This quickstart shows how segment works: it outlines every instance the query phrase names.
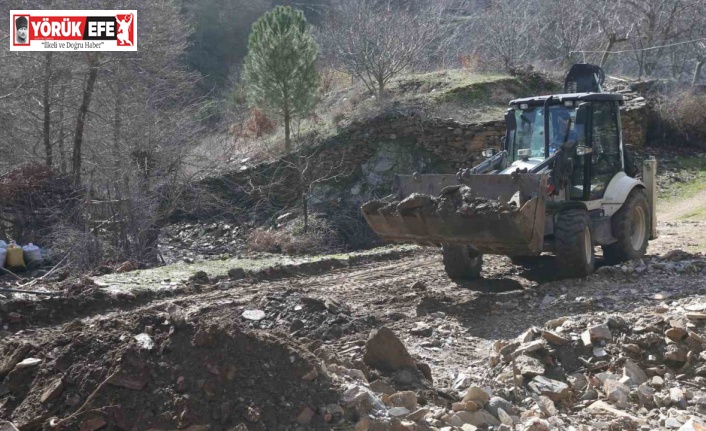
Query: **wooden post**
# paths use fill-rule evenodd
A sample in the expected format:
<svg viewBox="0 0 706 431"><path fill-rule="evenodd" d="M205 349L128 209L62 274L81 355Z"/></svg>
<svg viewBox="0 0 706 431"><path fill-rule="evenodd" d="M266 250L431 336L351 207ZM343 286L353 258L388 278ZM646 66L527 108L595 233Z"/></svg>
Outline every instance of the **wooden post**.
<svg viewBox="0 0 706 431"><path fill-rule="evenodd" d="M642 178L646 188L646 192L649 204L650 212L650 223L651 227L650 234L650 239L657 239L657 213L656 211L657 207L656 202L657 198L656 187L656 180L657 160L653 157L649 157L651 158L644 161L643 166Z"/></svg>

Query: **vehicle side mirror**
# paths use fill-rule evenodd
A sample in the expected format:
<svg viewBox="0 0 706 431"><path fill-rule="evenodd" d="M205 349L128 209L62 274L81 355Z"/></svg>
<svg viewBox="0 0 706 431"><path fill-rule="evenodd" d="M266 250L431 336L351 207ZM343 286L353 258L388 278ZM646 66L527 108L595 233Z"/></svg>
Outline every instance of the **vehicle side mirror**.
<svg viewBox="0 0 706 431"><path fill-rule="evenodd" d="M496 153L496 150L493 148L487 148L482 151L482 155L487 158L493 157Z"/></svg>
<svg viewBox="0 0 706 431"><path fill-rule="evenodd" d="M508 109L505 114L505 118L506 128L508 132L516 130L517 126L515 114L515 111L512 109Z"/></svg>

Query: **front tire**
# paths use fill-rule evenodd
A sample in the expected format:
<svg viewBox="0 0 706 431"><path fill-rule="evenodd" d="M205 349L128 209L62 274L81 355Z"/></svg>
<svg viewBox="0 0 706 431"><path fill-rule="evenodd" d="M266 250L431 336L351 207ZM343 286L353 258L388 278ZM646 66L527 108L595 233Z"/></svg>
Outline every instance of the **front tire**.
<svg viewBox="0 0 706 431"><path fill-rule="evenodd" d="M608 263L613 264L628 260L639 259L645 255L648 243L651 226L651 220L647 198L642 189L635 188L631 191L623 205L613 216L611 222L613 235L618 241L608 245L602 246L604 257Z"/></svg>
<svg viewBox="0 0 706 431"><path fill-rule="evenodd" d="M554 229L555 241L555 252L559 270L563 274L570 277L584 277L593 272L595 265L595 256L593 244L592 229L590 218L586 210L580 209L573 209L558 213Z"/></svg>
<svg viewBox="0 0 706 431"><path fill-rule="evenodd" d="M447 275L452 279L479 279L482 266L482 254L475 251L469 246L452 244L442 244L442 250L443 262Z"/></svg>

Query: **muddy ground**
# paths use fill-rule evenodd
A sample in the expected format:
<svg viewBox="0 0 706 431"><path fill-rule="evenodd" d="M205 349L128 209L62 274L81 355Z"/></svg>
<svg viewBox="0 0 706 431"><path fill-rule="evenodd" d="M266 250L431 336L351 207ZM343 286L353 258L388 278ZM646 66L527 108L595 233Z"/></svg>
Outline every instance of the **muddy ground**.
<svg viewBox="0 0 706 431"><path fill-rule="evenodd" d="M666 353L675 348L662 333L688 313L706 310L706 221L697 210L706 206L706 197L700 192L678 202L666 201L660 205L659 238L651 243L646 259L618 267L602 267L585 280L557 280L553 257L547 256L527 267L515 265L506 257L487 256L480 281L454 283L445 275L438 250L423 248L343 264L320 264L306 270L287 269L213 276L201 272L158 295L136 295L130 291L109 291L87 279L63 286L70 295L40 301L21 295L7 295L0 304L0 416L22 430L58 429L117 430L374 429L431 429L455 426L459 429L685 429L690 418L705 419L701 404L706 380L698 376L704 358L698 354L671 364ZM626 345L643 335L646 318L656 329L656 364L648 348L634 359L650 377L664 377L664 391L681 388L689 391L685 401L655 405L639 402L633 386L628 405L621 405L601 386L594 399L582 400L588 391L572 384L572 397L551 401L557 410L539 408L540 400L526 381L507 383L499 351L520 337L533 344L541 331L527 337L522 333L533 327L544 328L553 320L571 321L564 334L575 347L582 341L571 336L618 316L626 323L606 342L593 346L607 351L609 359L592 358L591 366L581 363L580 354L563 354L561 349L547 348L544 376L570 383L569 372L583 373L591 382L601 371L622 376ZM500 424L506 417L484 404L494 417L476 425L454 422L459 402L476 386L510 401L518 423ZM373 330L388 327L414 359L410 362L393 339L385 339L383 351L404 363L390 368L364 356L373 348L368 340ZM628 417L614 412L591 413L588 404L601 399ZM704 334L701 320L684 322L684 332ZM413 391L413 403L403 399ZM686 334L676 344L687 343Z"/></svg>

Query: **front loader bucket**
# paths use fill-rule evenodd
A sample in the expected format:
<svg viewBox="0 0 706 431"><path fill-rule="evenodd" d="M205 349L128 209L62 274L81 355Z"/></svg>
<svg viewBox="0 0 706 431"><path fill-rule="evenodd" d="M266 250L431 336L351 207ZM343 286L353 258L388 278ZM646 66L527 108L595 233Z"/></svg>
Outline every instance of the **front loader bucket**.
<svg viewBox="0 0 706 431"><path fill-rule="evenodd" d="M363 215L373 230L386 241L415 243L424 245L453 244L470 245L482 253L512 255L536 255L542 252L545 223L545 209L547 176L539 174L514 174L510 175L472 175L459 182L454 175L430 175L397 177L399 194L406 197L402 201L389 203L374 201L366 203L362 208Z"/></svg>

